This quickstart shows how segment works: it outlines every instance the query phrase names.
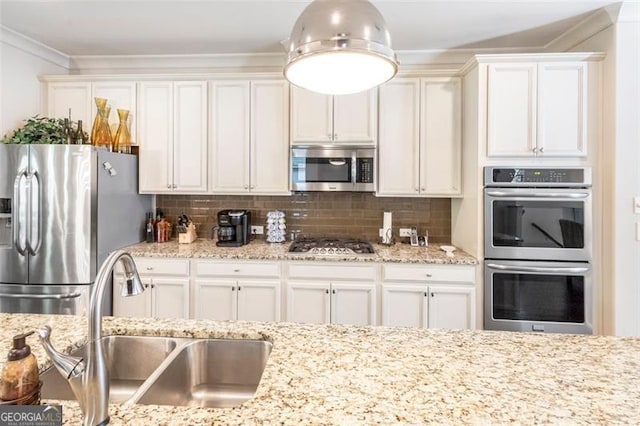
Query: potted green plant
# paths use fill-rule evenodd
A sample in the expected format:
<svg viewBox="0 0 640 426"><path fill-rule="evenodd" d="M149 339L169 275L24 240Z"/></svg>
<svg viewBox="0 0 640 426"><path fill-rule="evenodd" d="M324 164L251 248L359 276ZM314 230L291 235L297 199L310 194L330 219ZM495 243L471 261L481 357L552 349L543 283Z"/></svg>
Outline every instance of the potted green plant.
<svg viewBox="0 0 640 426"><path fill-rule="evenodd" d="M5 135L1 141L2 143L11 144L63 144L66 142L65 127L64 119L47 118L36 115L25 120L25 125L14 132L11 136Z"/></svg>

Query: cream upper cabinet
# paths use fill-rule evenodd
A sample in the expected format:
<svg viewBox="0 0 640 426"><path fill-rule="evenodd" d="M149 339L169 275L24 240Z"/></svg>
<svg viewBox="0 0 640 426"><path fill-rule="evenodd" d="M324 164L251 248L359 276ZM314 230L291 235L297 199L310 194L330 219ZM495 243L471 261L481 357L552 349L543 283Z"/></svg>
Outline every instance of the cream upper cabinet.
<svg viewBox="0 0 640 426"><path fill-rule="evenodd" d="M291 138L293 144L333 143L338 144L375 144L377 123L376 117L377 95L377 89L354 94L333 96L314 93L297 87L292 87L291 103Z"/></svg>
<svg viewBox="0 0 640 426"><path fill-rule="evenodd" d="M92 94L90 82L51 82L47 84L47 110L43 115L53 118L68 118L70 114L73 121L83 120L83 128L90 134L92 121Z"/></svg>
<svg viewBox="0 0 640 426"><path fill-rule="evenodd" d="M140 82L138 143L140 147L140 158L139 177L140 193L201 193L207 190L206 154L207 150L207 100L206 81L182 81L178 82Z"/></svg>
<svg viewBox="0 0 640 426"><path fill-rule="evenodd" d="M580 157L587 155L587 64L583 62L558 62L497 63L488 65L487 108L487 155L497 157L567 156Z"/></svg>
<svg viewBox="0 0 640 426"><path fill-rule="evenodd" d="M286 195L290 194L288 177L289 163L289 99L288 84L282 80L232 80L210 82L210 127L211 131L210 168L210 192L234 194L251 193L278 195Z"/></svg>
<svg viewBox="0 0 640 426"><path fill-rule="evenodd" d="M378 190L377 195L418 195L420 180L420 79L403 79L397 78L380 87L379 96Z"/></svg>
<svg viewBox="0 0 640 426"><path fill-rule="evenodd" d="M461 195L461 86L460 79L456 77L421 78L395 79L380 88L379 114L378 187L377 196L412 196L449 197Z"/></svg>
<svg viewBox="0 0 640 426"><path fill-rule="evenodd" d="M96 117L97 109L94 98L103 98L107 99L107 103L111 108L109 118L109 122L112 134L112 136L115 136L119 123L118 109L129 110L128 124L133 144L136 144L137 126L137 95L136 82L126 81L122 82L116 81L92 82L92 88L91 117ZM93 122L93 120L84 129L90 134Z"/></svg>

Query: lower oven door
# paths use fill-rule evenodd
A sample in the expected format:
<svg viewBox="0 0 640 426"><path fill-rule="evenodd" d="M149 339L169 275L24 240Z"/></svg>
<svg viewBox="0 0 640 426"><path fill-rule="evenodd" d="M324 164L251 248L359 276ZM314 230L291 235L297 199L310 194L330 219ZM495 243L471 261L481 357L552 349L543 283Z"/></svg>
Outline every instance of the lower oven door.
<svg viewBox="0 0 640 426"><path fill-rule="evenodd" d="M592 323L592 289L591 266L587 263L520 261L507 261L485 260L484 328L490 330L528 331L591 334L593 330Z"/></svg>

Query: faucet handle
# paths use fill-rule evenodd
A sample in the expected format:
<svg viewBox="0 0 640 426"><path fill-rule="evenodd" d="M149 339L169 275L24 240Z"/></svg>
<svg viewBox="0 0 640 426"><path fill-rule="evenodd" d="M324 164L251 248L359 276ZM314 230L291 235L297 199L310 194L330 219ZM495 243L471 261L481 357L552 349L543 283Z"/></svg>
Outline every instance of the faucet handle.
<svg viewBox="0 0 640 426"><path fill-rule="evenodd" d="M76 377L82 374L85 369L84 359L79 357L63 354L57 351L52 345L50 341L51 329L47 324L38 330L39 339L45 351L58 371L65 377L68 379Z"/></svg>

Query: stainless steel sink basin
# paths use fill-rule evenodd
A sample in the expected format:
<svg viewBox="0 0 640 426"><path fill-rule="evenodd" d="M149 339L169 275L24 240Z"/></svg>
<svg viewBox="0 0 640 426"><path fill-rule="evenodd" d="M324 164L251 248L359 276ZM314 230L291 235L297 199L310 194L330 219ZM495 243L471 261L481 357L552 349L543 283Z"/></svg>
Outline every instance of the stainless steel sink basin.
<svg viewBox="0 0 640 426"><path fill-rule="evenodd" d="M245 340L198 340L186 345L141 396L137 403L148 404L223 408L237 406L254 396L273 345L267 341Z"/></svg>
<svg viewBox="0 0 640 426"><path fill-rule="evenodd" d="M272 349L272 343L265 341L251 340L198 339L136 336L110 336L103 338L110 385L109 403L130 402L144 404L207 407L231 407L239 405L253 397ZM65 378L55 368L50 368L40 376L43 383L41 399L74 400L74 396ZM77 356L83 356L86 349L82 347L71 354Z"/></svg>
<svg viewBox="0 0 640 426"><path fill-rule="evenodd" d="M131 398L140 387L162 363L177 346L177 339L162 337L120 336L106 336L103 340L110 382L110 390L109 401L118 403L126 401ZM75 397L65 378L54 368L50 368L40 376L43 383L41 394L42 399L74 400ZM77 356L84 356L86 348L82 347L71 354Z"/></svg>

